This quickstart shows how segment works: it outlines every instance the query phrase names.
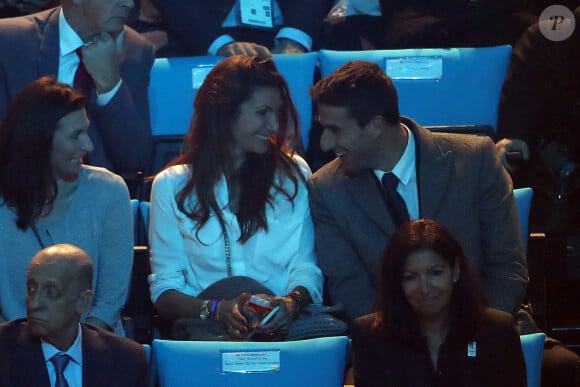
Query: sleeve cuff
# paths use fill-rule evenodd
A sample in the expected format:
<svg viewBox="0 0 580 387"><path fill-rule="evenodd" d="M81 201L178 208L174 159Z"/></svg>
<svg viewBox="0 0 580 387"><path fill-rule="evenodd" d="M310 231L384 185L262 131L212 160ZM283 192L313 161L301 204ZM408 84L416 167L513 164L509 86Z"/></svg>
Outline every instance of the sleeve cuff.
<svg viewBox="0 0 580 387"><path fill-rule="evenodd" d="M309 35L302 31L298 29L290 27L282 27L276 36L276 40L282 38L289 39L303 46L308 52L312 51L312 39Z"/></svg>
<svg viewBox="0 0 580 387"><path fill-rule="evenodd" d="M122 84L122 79L120 79L118 83L109 91L104 93L98 93L97 91L97 95L96 102L98 106L104 106L108 104L113 98L121 86Z"/></svg>

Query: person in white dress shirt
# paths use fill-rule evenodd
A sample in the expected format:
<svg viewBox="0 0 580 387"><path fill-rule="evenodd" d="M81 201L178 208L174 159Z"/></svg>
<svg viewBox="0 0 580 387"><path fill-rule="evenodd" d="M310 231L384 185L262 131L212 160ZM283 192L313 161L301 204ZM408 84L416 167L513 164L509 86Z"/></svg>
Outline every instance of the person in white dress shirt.
<svg viewBox="0 0 580 387"><path fill-rule="evenodd" d="M169 320L188 319L199 324L200 332L210 330L220 336L242 338L254 330L260 334L284 334L301 309L312 302L320 305L322 298L322 277L314 251L314 235L305 182L311 171L306 162L292 151L288 145L291 138L298 138L296 113L286 83L271 60L245 56L233 56L218 64L209 74L196 96L194 117L186 139L187 151L156 176L152 187L150 235L152 273L150 283L152 300L161 316ZM281 309L268 324L256 326L255 316L247 305L251 293L256 293Z"/></svg>

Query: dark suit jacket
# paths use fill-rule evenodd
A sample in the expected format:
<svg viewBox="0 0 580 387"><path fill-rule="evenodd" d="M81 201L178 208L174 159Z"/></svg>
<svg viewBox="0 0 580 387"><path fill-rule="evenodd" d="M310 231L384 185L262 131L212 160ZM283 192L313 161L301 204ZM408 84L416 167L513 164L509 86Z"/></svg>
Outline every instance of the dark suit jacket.
<svg viewBox="0 0 580 387"><path fill-rule="evenodd" d="M221 28L222 24L236 0L193 1L189 0L154 0L155 5L165 20L167 24L189 49L192 55L207 55L207 51L213 41L218 37L224 34L229 34L237 41L244 41L253 42L271 48L273 44L273 39L277 31L260 30L249 28ZM290 27L298 29L308 34L313 40L314 49L317 49L318 41L322 31L322 20L325 15L325 2L318 0L277 0L284 19L283 27Z"/></svg>
<svg viewBox="0 0 580 387"><path fill-rule="evenodd" d="M96 104L96 92L91 93L87 110L90 121L89 133L94 145L94 151L89 155L90 163L108 168L117 173L133 173L143 170L147 165L151 153L152 141L149 114L148 91L149 75L154 59L154 47L132 29L126 27L126 34L123 49L123 58L121 69L122 86L107 105L100 107ZM42 76L48 75L58 77L59 55L59 32L58 23L60 7L42 12L17 18L0 20L0 109L0 120L3 118L8 104L25 85Z"/></svg>
<svg viewBox="0 0 580 387"><path fill-rule="evenodd" d="M409 127L415 138L420 217L434 219L445 225L460 242L469 260L481 276L492 307L512 313L520 306L527 284L527 272L515 202L512 191L511 180L501 164L493 143L487 138L467 135L431 133L411 120L403 118L403 122ZM395 227L371 171L364 171L356 176L346 176L338 158L315 172L309 181L311 209L316 233L316 249L320 265L326 280L326 294L331 303L343 303L348 320L369 313L374 296L375 276L380 256Z"/></svg>
<svg viewBox="0 0 580 387"><path fill-rule="evenodd" d="M503 387L523 387L527 386L525 363L519 337L515 329L512 317L506 313L488 308L485 320L476 339L476 357L467 357L467 343L459 340L448 340L440 347L437 373L435 373L426 345L423 350L403 349L386 339L373 328L376 315L366 315L356 320L351 327L351 333L354 355L355 381L357 387L378 387L382 386L403 387Z"/></svg>
<svg viewBox="0 0 580 387"><path fill-rule="evenodd" d="M554 42L544 36L537 23L525 32L514 48L500 98L497 128L498 138L514 138L524 140L530 148L530 158L513 176L516 187L531 186L534 190L534 198L530 215L530 230L535 231L580 234L580 174L577 167L574 172L565 173L580 163L580 78L577 73L580 68L580 6L575 9L575 28L571 36L562 41Z"/></svg>
<svg viewBox="0 0 580 387"><path fill-rule="evenodd" d="M147 386L149 373L145 351L143 346L128 339L113 334L91 325L82 323L81 327L82 331L83 381L83 387L127 387L131 386L138 387ZM39 338L29 335L26 319L17 319L0 325L0 387L34 387L49 386L49 378Z"/></svg>

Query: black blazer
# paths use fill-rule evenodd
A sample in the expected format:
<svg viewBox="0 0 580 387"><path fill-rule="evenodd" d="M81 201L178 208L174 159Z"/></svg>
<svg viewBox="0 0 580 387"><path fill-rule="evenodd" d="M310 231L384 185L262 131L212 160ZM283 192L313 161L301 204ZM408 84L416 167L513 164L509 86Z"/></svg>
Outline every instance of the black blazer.
<svg viewBox="0 0 580 387"><path fill-rule="evenodd" d="M83 378L83 387L130 387L142 387L148 384L149 373L145 350L140 344L88 324L81 323L82 334ZM5 387L49 387L49 377L39 339L28 332L26 319L16 319L0 325L0 386Z"/></svg>
<svg viewBox="0 0 580 387"><path fill-rule="evenodd" d="M476 357L467 357L467 343L451 343L446 341L440 348L437 373L433 368L427 347L420 351L396 347L373 329L376 314L366 315L355 320L351 327L351 335L354 353L355 382L357 387L427 387L431 386L452 387L523 387L527 385L525 364L521 344L511 316L507 313L487 308L485 321L481 328L476 341Z"/></svg>

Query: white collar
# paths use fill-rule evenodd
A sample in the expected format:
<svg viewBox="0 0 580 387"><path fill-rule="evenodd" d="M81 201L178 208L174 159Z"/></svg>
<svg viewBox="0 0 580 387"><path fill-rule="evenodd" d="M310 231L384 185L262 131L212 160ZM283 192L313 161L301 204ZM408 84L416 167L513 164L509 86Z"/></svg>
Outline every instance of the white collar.
<svg viewBox="0 0 580 387"><path fill-rule="evenodd" d="M55 355L59 353L69 355L74 362L82 366L82 332L81 325L79 322L78 327L78 332L74 342L66 351L62 351L58 349L50 343L46 342L45 340L41 339L41 345L44 356L45 361L48 362Z"/></svg>
<svg viewBox="0 0 580 387"><path fill-rule="evenodd" d="M386 172L392 172L404 186L408 185L414 173L416 162L416 154L415 143L413 134L405 124L401 123L402 127L408 132L408 140L404 151L401 157L391 171L373 170L379 181Z"/></svg>
<svg viewBox="0 0 580 387"><path fill-rule="evenodd" d="M59 16L59 38L60 56L62 57L67 55L73 52L80 47L84 45L83 41L77 33L70 25L67 21L61 8Z"/></svg>

